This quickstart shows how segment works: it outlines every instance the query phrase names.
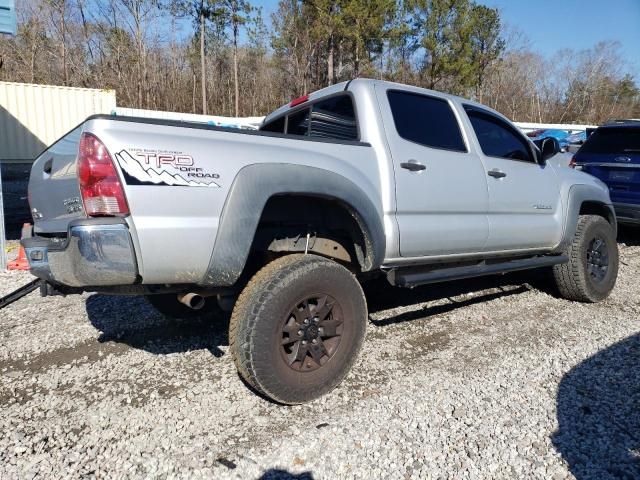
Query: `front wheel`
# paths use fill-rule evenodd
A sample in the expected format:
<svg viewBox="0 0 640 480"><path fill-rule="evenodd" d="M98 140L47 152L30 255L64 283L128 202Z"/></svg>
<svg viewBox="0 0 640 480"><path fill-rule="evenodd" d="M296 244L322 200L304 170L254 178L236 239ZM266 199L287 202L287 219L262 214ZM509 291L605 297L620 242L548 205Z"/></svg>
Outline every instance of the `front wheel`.
<svg viewBox="0 0 640 480"><path fill-rule="evenodd" d="M356 359L364 339L367 320L367 309L363 291L353 274L336 262L314 255L287 255L268 264L251 279L236 302L231 319L229 336L231 353L240 374L249 384L273 400L285 404L296 404L311 401L329 392L343 380Z"/></svg>
<svg viewBox="0 0 640 480"><path fill-rule="evenodd" d="M591 303L601 301L609 295L615 284L617 277L619 262L618 249L614 230L610 223L602 217L593 215L585 215L579 217L575 234L572 242L565 252L569 258L569 263L554 266L553 271L556 284L562 297L571 300Z"/></svg>

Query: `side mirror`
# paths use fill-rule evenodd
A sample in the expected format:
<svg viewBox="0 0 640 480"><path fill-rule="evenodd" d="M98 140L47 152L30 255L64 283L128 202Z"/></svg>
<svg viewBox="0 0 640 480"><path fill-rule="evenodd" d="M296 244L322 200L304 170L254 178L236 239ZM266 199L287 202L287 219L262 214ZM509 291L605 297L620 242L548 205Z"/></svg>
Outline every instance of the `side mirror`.
<svg viewBox="0 0 640 480"><path fill-rule="evenodd" d="M534 141L534 144L538 147L538 151L536 152L538 161L541 165L545 164L547 160L555 155L561 151L560 146L558 140L552 137L546 137L545 139L539 140Z"/></svg>

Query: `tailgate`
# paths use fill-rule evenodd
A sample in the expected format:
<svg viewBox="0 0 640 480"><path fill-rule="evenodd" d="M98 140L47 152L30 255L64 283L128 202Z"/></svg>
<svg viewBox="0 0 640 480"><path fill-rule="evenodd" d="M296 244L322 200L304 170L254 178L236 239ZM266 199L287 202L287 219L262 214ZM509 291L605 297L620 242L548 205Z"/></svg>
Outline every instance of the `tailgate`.
<svg viewBox="0 0 640 480"><path fill-rule="evenodd" d="M47 149L36 159L32 167L29 183L29 201L34 223L34 229L36 233L66 233L68 224L75 219L86 217L82 203L76 171L76 162L80 137L83 130L81 125L63 137Z"/></svg>

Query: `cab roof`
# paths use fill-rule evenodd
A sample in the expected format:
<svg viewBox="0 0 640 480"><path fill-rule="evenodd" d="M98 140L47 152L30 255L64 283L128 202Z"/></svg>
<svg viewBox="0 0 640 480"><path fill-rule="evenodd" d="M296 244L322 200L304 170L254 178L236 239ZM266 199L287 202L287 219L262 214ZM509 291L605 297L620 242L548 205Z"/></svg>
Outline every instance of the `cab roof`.
<svg viewBox="0 0 640 480"><path fill-rule="evenodd" d="M358 87L373 87L377 84L400 89L437 97L447 99L456 103L474 106L488 111L506 120L510 120L503 115L485 105L479 103L472 100L438 91L431 90L420 87L388 81L362 78L358 78L338 83L310 93L280 107L266 116L263 121L263 125L285 114L292 109L304 104L312 102L326 96L332 95L341 91L345 91L354 90ZM298 104L297 100L302 100Z"/></svg>

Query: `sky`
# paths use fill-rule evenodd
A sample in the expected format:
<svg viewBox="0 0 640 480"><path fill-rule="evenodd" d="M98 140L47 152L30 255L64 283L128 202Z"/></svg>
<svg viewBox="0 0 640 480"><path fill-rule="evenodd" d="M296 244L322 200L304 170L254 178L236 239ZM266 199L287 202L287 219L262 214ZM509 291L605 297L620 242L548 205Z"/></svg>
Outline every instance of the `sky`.
<svg viewBox="0 0 640 480"><path fill-rule="evenodd" d="M547 57L553 56L558 50L565 49L581 50L590 48L600 41L611 40L620 42L622 55L629 66L628 70L640 81L640 0L476 0L477 2L500 10L503 22L510 28L514 28L524 33L531 43L531 48ZM264 21L269 21L271 13L277 9L278 0L254 0L253 3L263 7Z"/></svg>

